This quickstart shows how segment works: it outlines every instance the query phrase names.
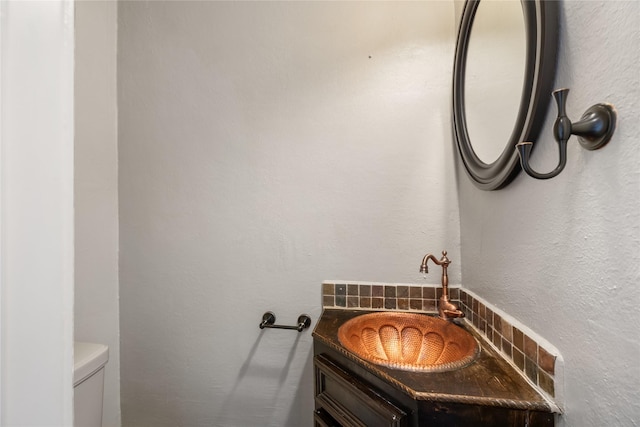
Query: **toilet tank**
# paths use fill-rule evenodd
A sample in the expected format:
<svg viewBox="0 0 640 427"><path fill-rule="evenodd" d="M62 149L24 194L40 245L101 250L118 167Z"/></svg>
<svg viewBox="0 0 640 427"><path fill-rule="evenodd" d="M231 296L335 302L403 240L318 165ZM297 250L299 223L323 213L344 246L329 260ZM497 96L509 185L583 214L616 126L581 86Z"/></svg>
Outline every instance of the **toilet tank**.
<svg viewBox="0 0 640 427"><path fill-rule="evenodd" d="M104 367L108 360L108 349L107 345L82 342L75 342L74 349L74 427L102 427L102 421L103 393L104 385Z"/></svg>

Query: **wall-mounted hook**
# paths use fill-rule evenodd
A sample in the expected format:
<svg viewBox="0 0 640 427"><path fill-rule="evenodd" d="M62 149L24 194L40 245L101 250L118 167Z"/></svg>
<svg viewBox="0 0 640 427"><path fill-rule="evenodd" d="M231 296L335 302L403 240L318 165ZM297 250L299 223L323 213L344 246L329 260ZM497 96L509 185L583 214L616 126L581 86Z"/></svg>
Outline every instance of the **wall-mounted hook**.
<svg viewBox="0 0 640 427"><path fill-rule="evenodd" d="M559 145L560 158L558 166L551 172L544 174L534 171L528 163L533 142L521 142L516 145L522 168L529 175L538 179L548 179L557 176L564 168L566 164L567 142L572 134L578 136L578 140L582 147L588 150L596 150L607 144L615 131L616 123L616 111L612 105L603 103L594 105L587 110L578 122L573 123L566 115L566 99L570 90L566 88L552 92L558 107L558 116L553 127L554 137Z"/></svg>

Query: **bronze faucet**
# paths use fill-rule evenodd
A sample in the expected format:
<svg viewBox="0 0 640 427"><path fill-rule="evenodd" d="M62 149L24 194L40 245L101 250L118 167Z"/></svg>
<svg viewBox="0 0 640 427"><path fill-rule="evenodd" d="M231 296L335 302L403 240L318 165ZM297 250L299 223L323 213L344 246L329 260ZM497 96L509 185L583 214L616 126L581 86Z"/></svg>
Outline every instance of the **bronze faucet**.
<svg viewBox="0 0 640 427"><path fill-rule="evenodd" d="M420 269L420 273L428 273L428 268L427 264L430 258L435 264L443 267L442 276L442 295L439 300L439 308L438 306L439 317L446 320L451 320L454 318L461 318L465 316L463 312L454 304L449 301L448 288L448 282L447 267L451 262L447 257L447 251L443 250L442 253L442 257L439 261L433 254L428 254L424 256Z"/></svg>

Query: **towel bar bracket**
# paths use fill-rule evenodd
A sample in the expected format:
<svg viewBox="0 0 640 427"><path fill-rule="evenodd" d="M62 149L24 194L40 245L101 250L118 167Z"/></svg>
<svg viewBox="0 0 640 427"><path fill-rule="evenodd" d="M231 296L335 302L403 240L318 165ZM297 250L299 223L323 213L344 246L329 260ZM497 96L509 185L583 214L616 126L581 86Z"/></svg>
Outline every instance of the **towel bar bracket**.
<svg viewBox="0 0 640 427"><path fill-rule="evenodd" d="M311 320L309 316L305 314L301 314L298 318L297 325L292 326L286 325L276 325L275 322L276 318L273 312L268 311L262 316L262 321L259 325L260 329L268 328L297 330L298 332L302 332L303 330L308 328L311 324Z"/></svg>

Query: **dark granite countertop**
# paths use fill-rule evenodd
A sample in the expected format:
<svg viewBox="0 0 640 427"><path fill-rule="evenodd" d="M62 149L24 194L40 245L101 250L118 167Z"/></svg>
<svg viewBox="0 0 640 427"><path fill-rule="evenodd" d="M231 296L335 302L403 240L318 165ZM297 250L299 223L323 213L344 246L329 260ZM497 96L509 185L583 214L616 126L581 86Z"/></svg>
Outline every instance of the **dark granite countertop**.
<svg viewBox="0 0 640 427"><path fill-rule="evenodd" d="M336 309L325 309L313 332L313 337L356 363L379 378L417 400L426 400L481 405L548 412L557 412L556 406L549 402L471 328L467 327L463 321L460 325L477 339L481 347L480 355L474 362L463 368L454 371L426 373L403 371L373 364L362 359L345 349L338 340L338 328L345 322L353 317L375 311Z"/></svg>

